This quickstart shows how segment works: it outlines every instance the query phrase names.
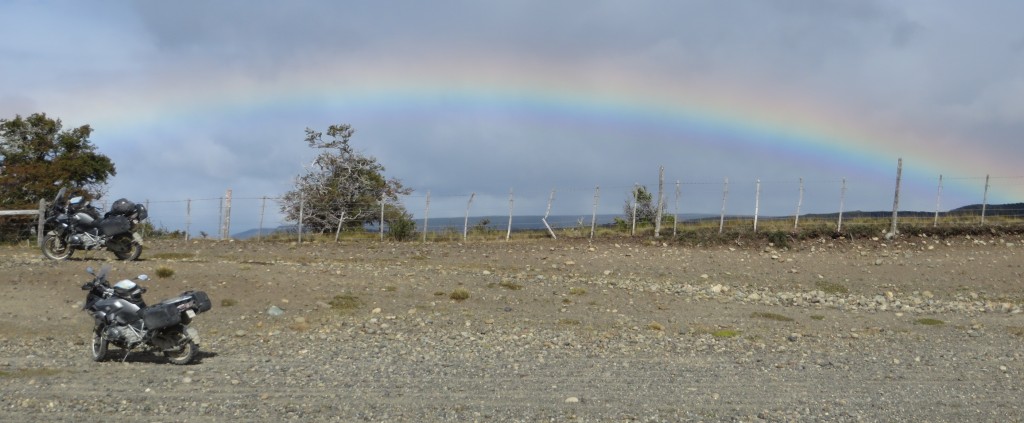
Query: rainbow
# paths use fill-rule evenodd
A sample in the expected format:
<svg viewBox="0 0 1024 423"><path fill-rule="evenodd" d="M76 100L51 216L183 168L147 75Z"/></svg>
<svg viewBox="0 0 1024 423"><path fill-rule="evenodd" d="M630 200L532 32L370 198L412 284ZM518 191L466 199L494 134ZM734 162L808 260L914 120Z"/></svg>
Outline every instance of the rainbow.
<svg viewBox="0 0 1024 423"><path fill-rule="evenodd" d="M604 122L676 132L705 134L709 147L745 148L769 142L777 154L818 160L825 158L850 164L870 174L894 174L897 157L904 157L905 173L929 180L945 174L949 188L974 193L980 190L977 179L989 175L999 178L1020 178L1016 157L976 151L964 155L967 142L935 134L921 134L839 107L826 107L779 88L774 89L706 77L653 77L644 71L613 66L594 66L581 75L579 68L552 63L517 59L488 61L452 60L417 64L415 70L403 63L383 60L336 63L291 70L277 77L260 79L212 70L214 77L190 78L171 72L123 89L103 88L104 94L84 93L77 98L105 99L105 103L90 102L69 115L80 115L95 127L112 126L128 132L166 121L187 121L211 115L256 113L262 110L301 110L305 108L372 109L411 118L437 107L498 107L523 111L536 118L538 125L582 126ZM1009 183L990 198L991 202L1014 202L1024 200L1024 184ZM144 98L135 98L138 91L149 92Z"/></svg>

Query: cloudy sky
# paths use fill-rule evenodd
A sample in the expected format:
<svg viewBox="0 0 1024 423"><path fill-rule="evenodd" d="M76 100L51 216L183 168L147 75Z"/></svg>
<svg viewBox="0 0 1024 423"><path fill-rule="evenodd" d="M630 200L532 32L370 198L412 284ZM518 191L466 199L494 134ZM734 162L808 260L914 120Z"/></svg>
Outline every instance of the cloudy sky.
<svg viewBox="0 0 1024 423"><path fill-rule="evenodd" d="M544 214L551 190L556 192L551 214L590 215L598 192L598 213L619 213L634 183L657 190L658 168L664 166L669 209L687 213L718 213L728 177L728 213L753 214L757 180L761 180L760 214L792 215L800 201L799 179L805 180L801 212L835 212L843 200L846 210L883 210L892 208L897 160L903 158L902 209L932 211L981 202L990 175L989 203L1024 202L1024 25L1024 2L1009 0L970 2L952 0L520 1L116 1L5 1L0 2L0 119L43 112L71 127L88 124L95 129L91 141L118 166L108 196L150 201L154 223L174 230L185 227L186 199L193 199L191 228L215 232L220 197L230 188L236 198L231 227L238 231L258 224L262 200L285 193L315 154L303 141L305 131L345 122L357 129L352 145L386 165L387 173L415 189L404 205L421 218L430 192L430 217L462 215L473 192L472 215L507 214L511 190L516 214ZM284 224L269 200L264 225Z"/></svg>

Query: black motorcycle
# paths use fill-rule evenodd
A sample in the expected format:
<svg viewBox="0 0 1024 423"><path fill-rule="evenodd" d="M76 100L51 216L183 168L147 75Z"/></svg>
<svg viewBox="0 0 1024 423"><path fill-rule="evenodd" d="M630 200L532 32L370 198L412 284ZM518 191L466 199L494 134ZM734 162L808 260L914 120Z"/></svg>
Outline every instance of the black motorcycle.
<svg viewBox="0 0 1024 423"><path fill-rule="evenodd" d="M110 250L120 260L136 260L141 255L143 240L141 234L135 231L137 226L149 216L144 205L132 203L126 199L120 199L114 202L110 211L101 216L98 209L90 205L88 200L81 196L65 198L66 189L61 188L50 207L46 208L44 225L46 232L42 245L42 252L48 259L61 260L69 258L75 250Z"/></svg>
<svg viewBox="0 0 1024 423"><path fill-rule="evenodd" d="M196 315L211 309L212 303L204 291L187 291L175 297L147 307L141 295L147 290L127 278L111 286L105 278L111 267L106 263L97 275L91 266L86 271L93 276L93 280L84 284L81 289L89 291L83 309L90 313L95 321L91 346L92 360L99 362L107 359L109 345L113 345L124 350L123 362L133 349L141 347L161 353L173 364L182 365L190 363L198 352L199 331L188 326ZM137 280L148 281L147 275L140 275Z"/></svg>

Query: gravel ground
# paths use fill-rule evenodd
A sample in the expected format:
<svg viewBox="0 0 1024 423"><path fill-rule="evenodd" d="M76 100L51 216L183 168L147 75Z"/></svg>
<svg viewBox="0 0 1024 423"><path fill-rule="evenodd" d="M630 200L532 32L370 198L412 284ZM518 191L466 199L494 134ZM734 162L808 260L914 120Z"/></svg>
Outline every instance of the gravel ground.
<svg viewBox="0 0 1024 423"><path fill-rule="evenodd" d="M756 245L691 248L637 241L546 240L458 244L378 243L305 244L159 240L148 245L141 262L114 262L116 279L150 273L148 300L155 301L188 289L205 289L214 300L214 309L197 317L193 325L203 336L199 358L191 365L174 367L155 354L139 351L99 364L88 359L90 319L82 310L84 270L113 257L105 253L80 254L70 261L49 262L27 245L0 247L0 421L384 421L1024 421L1021 384L1024 319L1021 315L1024 243L1019 237L986 239L822 240L784 248ZM458 289L469 294L465 300L451 299ZM158 268L174 274L157 278Z"/></svg>

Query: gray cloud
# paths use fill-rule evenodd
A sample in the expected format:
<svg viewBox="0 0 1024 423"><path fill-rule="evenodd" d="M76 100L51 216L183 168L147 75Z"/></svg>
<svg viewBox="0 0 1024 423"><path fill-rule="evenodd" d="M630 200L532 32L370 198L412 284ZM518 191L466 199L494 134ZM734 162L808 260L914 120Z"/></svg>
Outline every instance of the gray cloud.
<svg viewBox="0 0 1024 423"><path fill-rule="evenodd" d="M779 192L764 206L781 214L793 208L796 178L806 177L813 199L806 209L835 207L839 179L865 170L841 156L817 157L810 163L776 154L776 139L745 143L695 131L683 133L639 129L610 122L541 126L526 112L510 108L454 108L440 100L414 117L390 115L367 105L332 106L327 99L289 106L284 99L269 99L262 108L231 111L203 108L207 90L230 84L297 86L295 73L341 63L352 71L383 62L403 64L392 72L416 78L422 64L477 58L480 63L558 63L567 84L583 81L600 90L609 74L642 75L665 81L727 81L732 89L758 88L800 104L845 111L863 126L911 136L944 135L933 141L936 150L984 153L996 158L1024 155L1024 26L1024 2L779 0L775 1L594 1L440 2L216 1L187 0L175 2L4 2L0 14L19 17L0 28L0 117L38 112L57 113L69 125L93 124L93 110L106 111L121 103L187 114L191 117L130 125L108 116L93 139L118 164L119 174L111 189L113 195L173 199L220 196L227 187L254 196L281 194L312 154L301 141L303 128L350 122L358 129L353 143L381 160L391 173L417 188L415 203L429 190L457 216L469 192L478 192L480 207L502 210L510 187L522 195L518 209L543 206L550 188L560 189L559 200L577 212L588 208L596 184L607 188L605 207L615 212L632 183L654 186L658 165L666 165L669 180L682 179L702 209L717 209L723 177L733 178L736 209L750 208L754 179L763 178L768 192ZM879 173L851 178L850 196L866 208L886 207L892 163L873 164ZM910 184L922 192L908 200L915 206L934 204L931 169L923 169ZM894 154L908 154L908 167L921 166L902 145L893 145ZM964 188L960 202L974 201L977 190ZM949 169L975 178L982 171ZM458 72L488 72L484 65Z"/></svg>

